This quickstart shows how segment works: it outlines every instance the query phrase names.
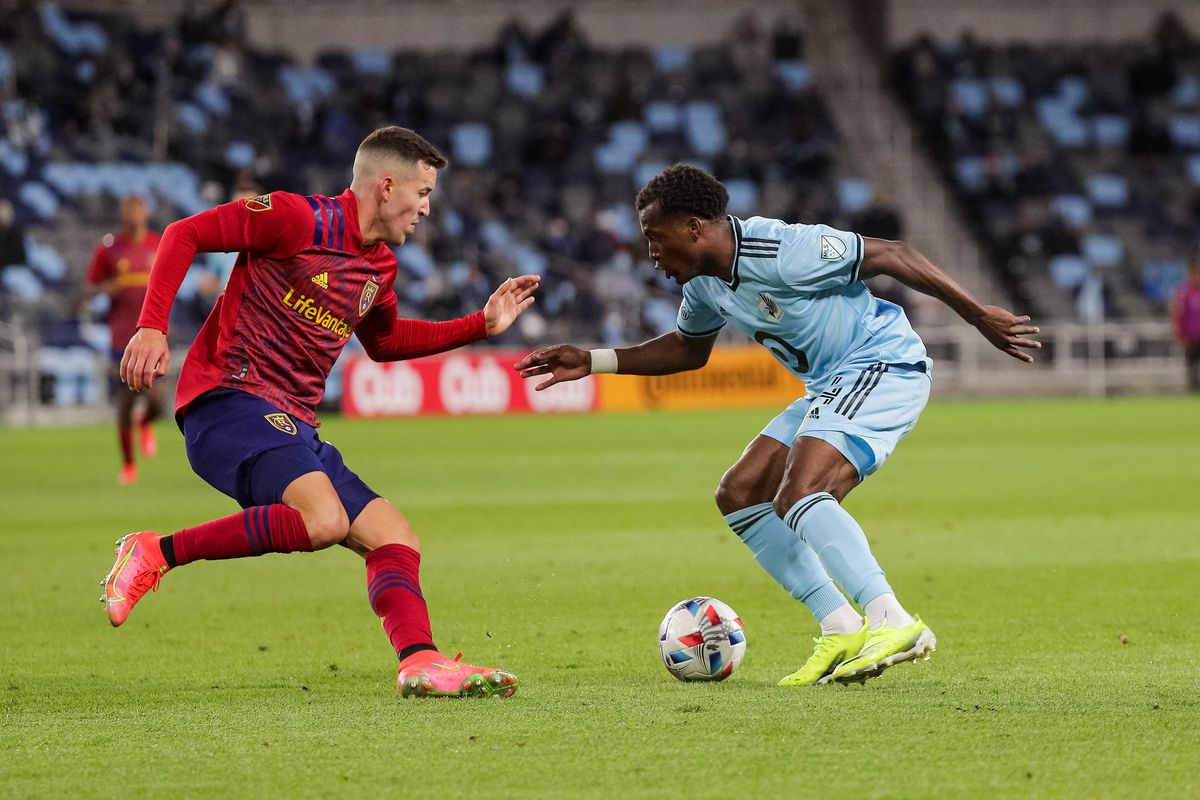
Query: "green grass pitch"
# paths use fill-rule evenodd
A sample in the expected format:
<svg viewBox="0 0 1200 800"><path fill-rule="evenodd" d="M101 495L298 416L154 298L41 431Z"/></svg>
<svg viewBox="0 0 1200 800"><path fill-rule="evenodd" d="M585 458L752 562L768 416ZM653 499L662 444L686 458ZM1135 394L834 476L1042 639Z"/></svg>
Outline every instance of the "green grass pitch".
<svg viewBox="0 0 1200 800"><path fill-rule="evenodd" d="M97 599L117 536L141 528L169 531L236 510L189 471L175 429L161 427L162 453L133 489L116 486L115 432L108 428L3 431L0 546L4 601L0 622L0 797L661 797L696 791L707 797L1100 797L1200 795L1200 455L1200 405L1188 397L1141 400L935 403L885 468L847 499L903 601L933 624L941 645L930 663L898 667L864 686L781 689L773 684L804 661L815 629L806 612L773 584L724 525L710 497L720 475L773 412L398 421L329 420L322 430L366 480L408 514L424 543L423 584L442 649L515 671L524 685L512 701L402 701L395 693L395 664L379 625L366 603L362 562L346 550L192 565L169 575L120 630L108 628ZM678 684L657 660L656 625L673 602L708 593L732 605L746 622L749 651L739 671L725 684Z"/></svg>

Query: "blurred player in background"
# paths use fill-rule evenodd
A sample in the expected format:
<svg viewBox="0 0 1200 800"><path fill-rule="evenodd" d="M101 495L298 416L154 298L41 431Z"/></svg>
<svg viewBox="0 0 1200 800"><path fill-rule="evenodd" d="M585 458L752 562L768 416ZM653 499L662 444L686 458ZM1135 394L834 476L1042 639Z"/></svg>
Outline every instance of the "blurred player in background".
<svg viewBox="0 0 1200 800"><path fill-rule="evenodd" d="M120 203L120 230L115 234L106 234L95 249L86 275L89 295L106 294L110 299L108 322L110 327L113 380L122 463L118 479L125 485L136 483L138 477L133 438L137 395L117 379L117 369L125 347L135 333L156 252L160 242L160 234L148 228L148 210L142 197L128 196ZM141 454L148 458L157 454L157 446L153 422L162 416L165 386L161 382L145 391L142 413L136 418Z"/></svg>
<svg viewBox="0 0 1200 800"><path fill-rule="evenodd" d="M675 331L633 347L590 351L563 344L534 351L517 365L523 376L550 375L537 389L599 372L660 376L704 367L720 331L728 322L758 342L806 384L806 394L768 424L721 480L715 500L729 525L770 575L812 611L822 628L813 653L801 669L779 681L783 686L866 680L892 665L931 654L937 643L932 630L901 605L872 553L862 528L840 504L848 493L881 465L916 422L930 395L932 362L899 306L874 298L862 280L882 274L945 302L1005 353L1029 363L1039 342L1024 337L1039 330L1003 308L982 305L925 257L902 242L868 238L819 225L791 224L758 216L742 220L727 214L728 192L714 177L693 166L675 165L650 181L637 195L636 205L652 262L685 288ZM853 609L846 595L862 607L865 617Z"/></svg>
<svg viewBox="0 0 1200 800"><path fill-rule="evenodd" d="M430 195L447 160L426 140L407 128L389 127L375 131L362 142L354 160L352 186L337 197L274 193L232 202L168 226L137 327L121 362L120 375L134 391L146 391L166 372L169 355L165 333L171 304L197 252L240 252L226 288L190 350L179 377L175 408L193 471L241 505L244 511L163 536L145 530L120 539L103 598L111 624L122 625L134 605L171 569L196 561L314 550L341 544L365 557L368 598L399 657L398 686L404 696L510 696L517 686L514 675L444 657L435 647L419 579L419 543L406 518L346 467L338 450L317 436L315 410L334 362L351 334L357 334L368 356L381 362L434 354L503 333L532 302L537 276L508 279L487 301L483 311L445 323L398 319L393 284L399 266L388 245L401 245L430 210Z"/></svg>
<svg viewBox="0 0 1200 800"><path fill-rule="evenodd" d="M1200 392L1200 246L1193 251L1189 264L1188 277L1178 289L1172 299L1172 313L1176 336L1184 348L1188 390L1192 392Z"/></svg>

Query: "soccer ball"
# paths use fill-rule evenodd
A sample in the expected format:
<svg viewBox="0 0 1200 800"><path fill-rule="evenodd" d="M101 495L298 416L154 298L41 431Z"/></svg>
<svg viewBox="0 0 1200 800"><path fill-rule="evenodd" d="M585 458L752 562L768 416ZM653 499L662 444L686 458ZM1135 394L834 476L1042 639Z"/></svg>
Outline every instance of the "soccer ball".
<svg viewBox="0 0 1200 800"><path fill-rule="evenodd" d="M732 608L715 598L695 597L676 604L667 614L660 626L659 635L660 655L668 671L680 681L719 681L729 677L742 661L746 647L746 639L742 622Z"/></svg>

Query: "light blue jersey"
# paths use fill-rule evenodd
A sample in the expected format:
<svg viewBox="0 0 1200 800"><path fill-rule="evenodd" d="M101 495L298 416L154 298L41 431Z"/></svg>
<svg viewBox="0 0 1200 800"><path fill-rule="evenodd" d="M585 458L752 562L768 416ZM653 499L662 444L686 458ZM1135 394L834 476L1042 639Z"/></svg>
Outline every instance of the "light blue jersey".
<svg viewBox="0 0 1200 800"><path fill-rule="evenodd" d="M825 390L838 371L875 364L902 365L928 373L931 365L924 346L898 305L875 298L858 276L864 249L862 236L821 225L791 224L758 216L743 220L730 216L736 251L731 281L711 276L699 276L686 283L676 323L683 336L711 336L729 323L767 348L791 372L806 382L810 397Z"/></svg>

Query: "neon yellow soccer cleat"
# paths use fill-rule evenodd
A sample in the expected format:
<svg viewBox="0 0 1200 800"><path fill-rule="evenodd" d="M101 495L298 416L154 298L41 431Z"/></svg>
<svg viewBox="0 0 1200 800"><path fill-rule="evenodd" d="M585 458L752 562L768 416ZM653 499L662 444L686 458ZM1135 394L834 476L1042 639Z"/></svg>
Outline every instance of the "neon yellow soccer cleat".
<svg viewBox="0 0 1200 800"><path fill-rule="evenodd" d="M847 634L834 634L813 638L815 645L813 653L799 670L785 677L777 683L781 686L802 686L828 683L839 666L858 655L863 648L869 632L869 627L864 619L864 625L860 631Z"/></svg>
<svg viewBox="0 0 1200 800"><path fill-rule="evenodd" d="M832 679L840 683L861 682L877 676L887 668L910 660L915 663L922 658L927 660L936 649L936 638L933 631L917 616L914 624L902 627L887 627L868 632L862 651L856 656L845 661L833 672Z"/></svg>

